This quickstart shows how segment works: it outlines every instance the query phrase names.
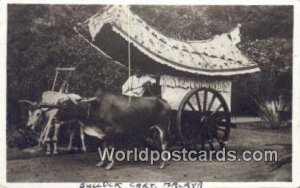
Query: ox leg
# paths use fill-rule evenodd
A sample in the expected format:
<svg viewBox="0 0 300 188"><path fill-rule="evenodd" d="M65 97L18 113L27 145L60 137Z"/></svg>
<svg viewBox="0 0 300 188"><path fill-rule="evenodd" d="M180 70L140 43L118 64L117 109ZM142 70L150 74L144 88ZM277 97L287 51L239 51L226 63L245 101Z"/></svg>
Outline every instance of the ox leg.
<svg viewBox="0 0 300 188"><path fill-rule="evenodd" d="M105 168L107 170L111 170L113 167L115 162L113 157L112 160L108 162L108 163Z"/></svg>
<svg viewBox="0 0 300 188"><path fill-rule="evenodd" d="M167 151L167 140L166 136L167 128L161 127L162 126L157 126L158 131L159 129L159 134L161 146L162 152ZM163 158L159 168L162 169L163 169L166 167L166 163L169 161L167 159Z"/></svg>
<svg viewBox="0 0 300 188"><path fill-rule="evenodd" d="M75 133L73 129L68 130L70 131L69 138L69 142L67 150L70 151L71 151L73 144L73 140Z"/></svg>
<svg viewBox="0 0 300 188"><path fill-rule="evenodd" d="M44 136L43 132L41 132L40 137L38 141L38 143L37 148L41 147L41 144L43 140L42 140Z"/></svg>
<svg viewBox="0 0 300 188"><path fill-rule="evenodd" d="M96 165L98 167L103 167L105 163L105 161L101 161L103 160L99 161Z"/></svg>
<svg viewBox="0 0 300 188"><path fill-rule="evenodd" d="M45 129L45 134L43 134L41 135L42 139L42 144L46 144L46 155L50 155L51 153L51 149L50 140L51 142L49 135L49 129L51 128L51 124L49 124L48 125L49 121L46 126Z"/></svg>
<svg viewBox="0 0 300 188"><path fill-rule="evenodd" d="M58 154L57 149L58 136L60 125L62 124L58 123L55 123L55 128L53 137L52 142L53 140L53 154L57 154L57 152Z"/></svg>
<svg viewBox="0 0 300 188"><path fill-rule="evenodd" d="M108 156L107 155L108 161L108 162L106 166L105 167L106 170L111 170L113 168L115 161L114 162L114 157L113 154L111 158L110 161ZM111 144L108 148L111 154L112 150L113 146L112 148Z"/></svg>
<svg viewBox="0 0 300 188"><path fill-rule="evenodd" d="M45 144L46 144L46 155L50 155L51 153L51 141L48 133L44 135L42 143ZM49 125L50 127L46 127L47 131L46 129L47 132L51 127L51 124Z"/></svg>
<svg viewBox="0 0 300 188"><path fill-rule="evenodd" d="M43 139L43 143L46 144L46 155L51 155L51 141L49 137L44 137Z"/></svg>
<svg viewBox="0 0 300 188"><path fill-rule="evenodd" d="M42 146L42 140L44 135L42 131L38 140L38 144L33 148L38 151L42 150L41 144Z"/></svg>
<svg viewBox="0 0 300 188"><path fill-rule="evenodd" d="M53 116L50 116L46 125L45 130L44 128L45 134L44 132L42 144L45 144L45 142L47 146L46 155L50 155L51 153L51 148L50 143L49 132L52 126L52 124Z"/></svg>
<svg viewBox="0 0 300 188"><path fill-rule="evenodd" d="M85 152L87 151L85 144L84 137L84 133L83 129L80 129L80 135L82 147L82 151Z"/></svg>
<svg viewBox="0 0 300 188"><path fill-rule="evenodd" d="M84 139L84 125L81 121L77 122L80 124L80 135L82 148L81 148L83 152L86 152L87 151Z"/></svg>
<svg viewBox="0 0 300 188"><path fill-rule="evenodd" d="M107 170L111 170L113 168L114 164L115 163L113 154L110 153L112 152L112 150L113 146L107 143L109 142L105 141L104 140L103 149L104 150L108 149L106 150L108 150L108 154L107 152L104 157L105 157L104 160L99 159L102 160L96 164L98 165L95 166L101 167L105 165L106 163L105 169ZM111 156L109 156L110 154L111 154Z"/></svg>
<svg viewBox="0 0 300 188"><path fill-rule="evenodd" d="M48 141L50 141L49 134L49 132L52 126L53 116L54 115L50 116L47 123L44 132L45 130L44 137L42 143L43 144Z"/></svg>
<svg viewBox="0 0 300 188"><path fill-rule="evenodd" d="M100 161L95 165L98 167L104 167L105 163L106 165L107 159L108 158L105 154L104 159L102 159L99 155ZM103 149L107 148L107 143L108 142L104 141L102 147Z"/></svg>
<svg viewBox="0 0 300 188"><path fill-rule="evenodd" d="M50 155L51 153L51 148L50 141L46 141L46 145L47 147L46 151L46 155Z"/></svg>
<svg viewBox="0 0 300 188"><path fill-rule="evenodd" d="M98 167L103 167L105 164L106 156L103 161L100 157L99 155L100 161L95 165ZM106 142L104 142L102 148L103 146L103 150L106 146ZM98 147L98 149L99 149L99 148Z"/></svg>

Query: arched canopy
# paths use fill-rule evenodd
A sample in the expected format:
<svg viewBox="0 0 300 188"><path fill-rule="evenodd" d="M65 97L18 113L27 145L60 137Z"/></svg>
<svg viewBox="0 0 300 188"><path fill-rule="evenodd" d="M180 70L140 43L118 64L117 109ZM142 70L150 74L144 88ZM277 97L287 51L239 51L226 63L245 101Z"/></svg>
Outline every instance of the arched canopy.
<svg viewBox="0 0 300 188"><path fill-rule="evenodd" d="M137 15L132 12L128 6L122 5L115 5L113 6L108 6L102 11L89 18L86 22L92 43L96 45L110 56L126 65L129 60L134 65L153 64L153 67L167 67L180 72L191 73L198 75L209 76L231 76L252 73L261 71L256 63L252 62L237 48L236 44L240 42L239 25L230 32L215 36L213 39L201 41L180 41L167 37L154 29L145 22Z"/></svg>

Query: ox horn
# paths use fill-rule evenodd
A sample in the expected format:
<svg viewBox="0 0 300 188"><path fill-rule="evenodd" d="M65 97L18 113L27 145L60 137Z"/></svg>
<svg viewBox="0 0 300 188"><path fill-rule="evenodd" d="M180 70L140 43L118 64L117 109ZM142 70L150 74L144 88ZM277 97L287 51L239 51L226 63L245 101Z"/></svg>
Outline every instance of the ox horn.
<svg viewBox="0 0 300 188"><path fill-rule="evenodd" d="M37 102L33 102L28 100L21 100L18 102L23 103L25 103L31 105L32 106L37 105Z"/></svg>
<svg viewBox="0 0 300 188"><path fill-rule="evenodd" d="M98 100L97 99L97 97L92 97L90 98L81 100L82 103L86 103L94 101Z"/></svg>

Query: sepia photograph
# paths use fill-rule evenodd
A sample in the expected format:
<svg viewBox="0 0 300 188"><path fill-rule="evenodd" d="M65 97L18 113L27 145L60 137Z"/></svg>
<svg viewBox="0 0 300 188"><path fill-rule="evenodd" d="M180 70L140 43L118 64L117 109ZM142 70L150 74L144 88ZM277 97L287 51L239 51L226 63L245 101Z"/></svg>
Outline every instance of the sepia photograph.
<svg viewBox="0 0 300 188"><path fill-rule="evenodd" d="M295 5L216 5L106 4L29 4L7 3L6 53L6 126L6 149L1 153L6 153L6 183L78 183L78 187L96 187L85 182L165 182L164 187L179 187L175 182L196 182L187 187L203 187L202 182L294 182L292 153L294 124L292 116L293 108L293 87L294 19ZM131 187L151 187L148 183L144 185L130 184Z"/></svg>

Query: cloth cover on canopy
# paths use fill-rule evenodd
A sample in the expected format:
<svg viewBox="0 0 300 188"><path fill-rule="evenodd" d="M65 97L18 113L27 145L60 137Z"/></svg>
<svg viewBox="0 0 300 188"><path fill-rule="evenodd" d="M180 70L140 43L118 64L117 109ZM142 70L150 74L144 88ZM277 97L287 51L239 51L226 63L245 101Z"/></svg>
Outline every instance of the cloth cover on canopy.
<svg viewBox="0 0 300 188"><path fill-rule="evenodd" d="M102 11L93 16L87 21L90 34L93 41L105 24L111 24L113 32L117 33L144 54L159 63L181 71L203 75L216 76L227 76L251 73L260 71L256 63L251 61L237 48L236 44L240 42L240 24L230 32L215 36L213 39L201 41L181 41L170 38L164 35L150 26L137 15L132 12L128 6L124 5L115 5L111 6L108 6Z"/></svg>

